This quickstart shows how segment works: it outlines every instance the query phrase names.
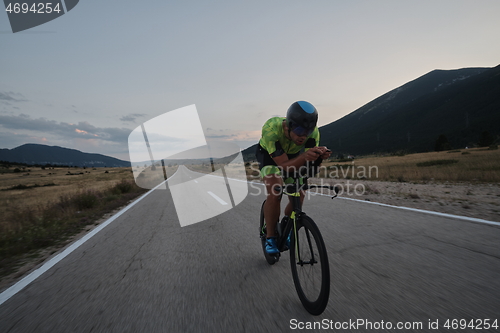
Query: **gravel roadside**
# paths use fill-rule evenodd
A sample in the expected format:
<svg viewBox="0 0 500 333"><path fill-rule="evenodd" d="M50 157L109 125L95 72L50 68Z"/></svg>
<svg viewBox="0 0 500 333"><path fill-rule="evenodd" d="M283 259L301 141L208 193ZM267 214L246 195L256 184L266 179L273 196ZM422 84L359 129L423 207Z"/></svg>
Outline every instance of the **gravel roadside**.
<svg viewBox="0 0 500 333"><path fill-rule="evenodd" d="M309 181L320 185L322 181L331 185L339 185L344 191L340 196L356 199L382 203L397 206L401 206L477 218L491 221L500 222L500 184L447 183L435 183L431 182L425 183L395 182L338 179L334 180L325 180L314 178Z"/></svg>

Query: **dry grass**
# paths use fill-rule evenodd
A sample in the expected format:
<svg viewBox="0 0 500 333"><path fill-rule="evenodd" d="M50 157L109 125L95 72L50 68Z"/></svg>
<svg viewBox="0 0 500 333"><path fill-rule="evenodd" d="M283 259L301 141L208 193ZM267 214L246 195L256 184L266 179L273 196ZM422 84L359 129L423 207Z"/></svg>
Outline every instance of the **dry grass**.
<svg viewBox="0 0 500 333"><path fill-rule="evenodd" d="M88 190L97 191L101 191L123 180L134 180L130 168L97 168L93 169L71 168L66 168L44 169L37 167L26 167L18 173L5 173L6 169L3 169L4 173L0 173L0 226L5 226L6 222L6 213L15 208L24 209L28 208L35 210L48 204L56 202L63 196L73 195L79 192ZM20 190L8 190L18 185L22 185L30 187L37 185L41 186L32 188ZM55 184L51 186L45 186L45 185Z"/></svg>
<svg viewBox="0 0 500 333"><path fill-rule="evenodd" d="M414 181L418 182L435 181L491 183L500 182L500 150L490 150L484 149L473 149L423 153L400 156L370 157L357 159L350 162L339 163L331 162L323 164L327 169L322 171L321 176L331 178L337 174L339 178L363 179L389 181ZM354 175L352 172L354 167Z"/></svg>

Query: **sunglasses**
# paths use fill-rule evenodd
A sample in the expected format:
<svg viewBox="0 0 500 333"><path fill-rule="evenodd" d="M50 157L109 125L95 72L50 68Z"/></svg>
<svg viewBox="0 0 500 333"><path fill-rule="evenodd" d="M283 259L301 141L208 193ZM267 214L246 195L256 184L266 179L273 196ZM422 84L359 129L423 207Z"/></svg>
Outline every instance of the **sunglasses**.
<svg viewBox="0 0 500 333"><path fill-rule="evenodd" d="M292 131L293 132L297 135L300 136L309 136L314 130L314 128L310 129L305 128L300 126L293 128Z"/></svg>

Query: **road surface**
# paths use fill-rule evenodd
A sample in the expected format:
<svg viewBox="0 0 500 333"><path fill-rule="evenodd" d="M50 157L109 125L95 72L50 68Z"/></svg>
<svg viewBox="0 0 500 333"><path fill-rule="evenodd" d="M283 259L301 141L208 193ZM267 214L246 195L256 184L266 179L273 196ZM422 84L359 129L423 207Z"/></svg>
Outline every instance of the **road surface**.
<svg viewBox="0 0 500 333"><path fill-rule="evenodd" d="M475 324L488 318L490 325L500 318L500 227L351 201L316 195L305 202L304 209L317 223L324 237L328 252L331 272L331 292L328 307L322 315L313 317L304 310L295 292L287 252L275 266L269 266L264 259L258 233L258 214L264 197L262 185L249 185L249 196L233 209L203 222L181 227L169 190L155 190L93 237L0 306L0 332L286 332L316 326L306 332L342 331L353 332L387 331L389 323L393 331L446 332L473 332L472 328L457 330L443 328L447 319L464 319ZM182 177L195 178L201 176L185 171ZM406 326L407 330L396 330L398 323ZM428 328L437 322L439 326L435 331ZM192 210L198 209L197 202L191 202ZM214 198L213 205L222 204Z"/></svg>

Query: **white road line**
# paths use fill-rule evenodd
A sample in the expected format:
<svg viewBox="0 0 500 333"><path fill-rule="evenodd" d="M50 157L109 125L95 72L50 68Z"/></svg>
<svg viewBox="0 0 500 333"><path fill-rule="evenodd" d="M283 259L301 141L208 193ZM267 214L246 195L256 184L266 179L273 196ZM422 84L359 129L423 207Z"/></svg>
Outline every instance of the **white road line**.
<svg viewBox="0 0 500 333"><path fill-rule="evenodd" d="M209 194L221 204L223 205L227 205L227 203L219 197L210 191L206 192Z"/></svg>
<svg viewBox="0 0 500 333"><path fill-rule="evenodd" d="M500 222L491 221L482 219L469 217L449 214L432 211L425 210L407 207L390 205L376 202L343 197L338 197L341 199L354 201L377 205L381 206L394 208L412 211L419 212L445 217L464 220L468 221L493 225L500 226Z"/></svg>
<svg viewBox="0 0 500 333"><path fill-rule="evenodd" d="M62 252L52 258L42 266L25 277L14 285L4 291L0 295L0 305L9 299L28 285L63 259L111 223L127 211L134 206L160 186L164 184L163 182L126 207L103 223L101 224L83 237L71 245Z"/></svg>
<svg viewBox="0 0 500 333"><path fill-rule="evenodd" d="M247 183L251 183L262 184L262 183L255 182L251 182L247 180L243 180L234 178L227 177L227 179L231 180L236 181ZM212 177L215 177L220 178L224 179L225 178L217 175L209 174L204 174Z"/></svg>
<svg viewBox="0 0 500 333"><path fill-rule="evenodd" d="M450 218L463 220L471 222L488 224L491 225L500 226L500 222L491 221L482 219L450 214L443 213L432 211L401 206L397 206L375 202L363 200L344 197L336 197L339 199L355 201L357 202L371 204L386 207L399 209L411 211L424 213L438 216ZM331 197L332 195L320 193L316 193L316 195L326 196ZM264 185L263 183L255 182L248 182L255 184Z"/></svg>

